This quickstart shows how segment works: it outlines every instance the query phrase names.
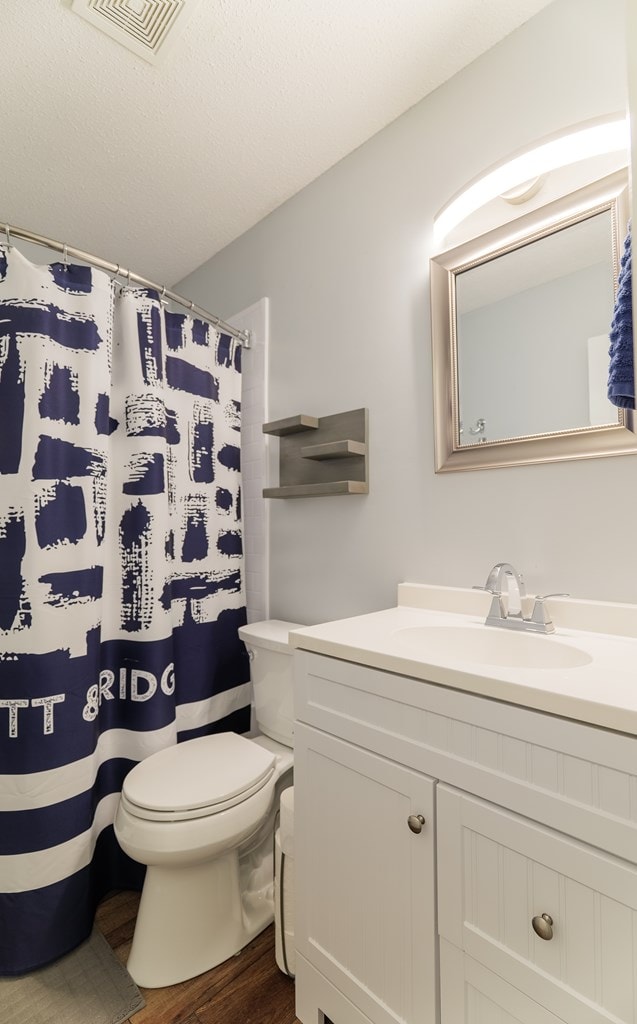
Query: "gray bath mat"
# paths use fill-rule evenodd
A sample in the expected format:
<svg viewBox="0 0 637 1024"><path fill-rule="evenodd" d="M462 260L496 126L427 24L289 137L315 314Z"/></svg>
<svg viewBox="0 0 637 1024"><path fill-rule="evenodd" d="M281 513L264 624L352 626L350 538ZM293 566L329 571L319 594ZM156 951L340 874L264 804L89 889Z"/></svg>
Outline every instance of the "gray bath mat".
<svg viewBox="0 0 637 1024"><path fill-rule="evenodd" d="M144 1006L145 1002L133 980L117 959L101 933L94 929L89 939L74 951L49 966L17 978L0 978L0 1021L4 1024L120 1024Z"/></svg>

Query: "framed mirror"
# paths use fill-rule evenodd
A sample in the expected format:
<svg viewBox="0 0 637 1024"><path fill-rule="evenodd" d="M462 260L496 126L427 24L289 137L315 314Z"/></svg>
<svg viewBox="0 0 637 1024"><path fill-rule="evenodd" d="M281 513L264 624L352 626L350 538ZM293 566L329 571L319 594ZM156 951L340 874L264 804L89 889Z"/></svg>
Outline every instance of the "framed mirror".
<svg viewBox="0 0 637 1024"><path fill-rule="evenodd" d="M628 221L628 177L624 169L431 259L432 335L436 472L458 471L637 452L637 437L627 429L625 412L610 404L606 397L609 339L620 257Z"/></svg>

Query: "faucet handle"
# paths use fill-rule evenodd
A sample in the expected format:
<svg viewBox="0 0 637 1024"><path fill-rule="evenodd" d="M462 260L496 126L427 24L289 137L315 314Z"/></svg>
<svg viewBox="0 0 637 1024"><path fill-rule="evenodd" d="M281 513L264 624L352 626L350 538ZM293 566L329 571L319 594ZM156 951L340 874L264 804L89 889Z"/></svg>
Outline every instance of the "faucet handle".
<svg viewBox="0 0 637 1024"><path fill-rule="evenodd" d="M507 607L502 592L490 591L491 597L492 598L490 608L485 621L486 625L500 624L507 619Z"/></svg>
<svg viewBox="0 0 637 1024"><path fill-rule="evenodd" d="M551 619L544 604L547 599L553 597L566 597L571 596L567 593L554 593L535 596L535 601L530 621L546 628L547 633L555 630Z"/></svg>
<svg viewBox="0 0 637 1024"><path fill-rule="evenodd" d="M492 589L488 586L473 585L472 589L488 593L492 599L486 621L487 625L496 623L500 623L506 619L507 615L507 609L504 597L503 592L497 589Z"/></svg>

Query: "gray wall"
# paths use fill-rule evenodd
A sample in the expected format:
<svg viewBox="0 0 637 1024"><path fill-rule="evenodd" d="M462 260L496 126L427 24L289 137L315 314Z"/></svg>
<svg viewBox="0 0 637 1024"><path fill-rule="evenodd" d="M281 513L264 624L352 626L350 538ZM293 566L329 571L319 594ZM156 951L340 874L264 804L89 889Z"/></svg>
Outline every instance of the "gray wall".
<svg viewBox="0 0 637 1024"><path fill-rule="evenodd" d="M179 284L179 290L226 317L267 295L270 299L270 418L303 412L320 416L365 405L370 411L370 496L273 501L271 512L271 615L309 623L352 615L395 604L396 582L410 580L462 586L484 582L489 567L498 560L513 561L536 591L567 590L575 596L637 601L635 515L637 492L636 456L442 475L434 475L428 267L434 214L463 184L515 150L575 122L625 108L624 10L622 0L557 0L551 6L428 97Z"/></svg>

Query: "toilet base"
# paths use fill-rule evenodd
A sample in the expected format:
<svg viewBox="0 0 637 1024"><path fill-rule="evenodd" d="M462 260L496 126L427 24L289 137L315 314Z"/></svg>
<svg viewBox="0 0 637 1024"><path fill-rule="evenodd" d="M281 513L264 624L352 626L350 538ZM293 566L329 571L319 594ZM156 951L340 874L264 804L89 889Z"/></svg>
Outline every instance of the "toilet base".
<svg viewBox="0 0 637 1024"><path fill-rule="evenodd" d="M184 981L209 970L240 951L253 937L266 927L269 921L250 921L246 928L240 895L238 850L234 849L213 860L181 869L177 867L148 866L127 968L137 985L149 988L163 987Z"/></svg>

